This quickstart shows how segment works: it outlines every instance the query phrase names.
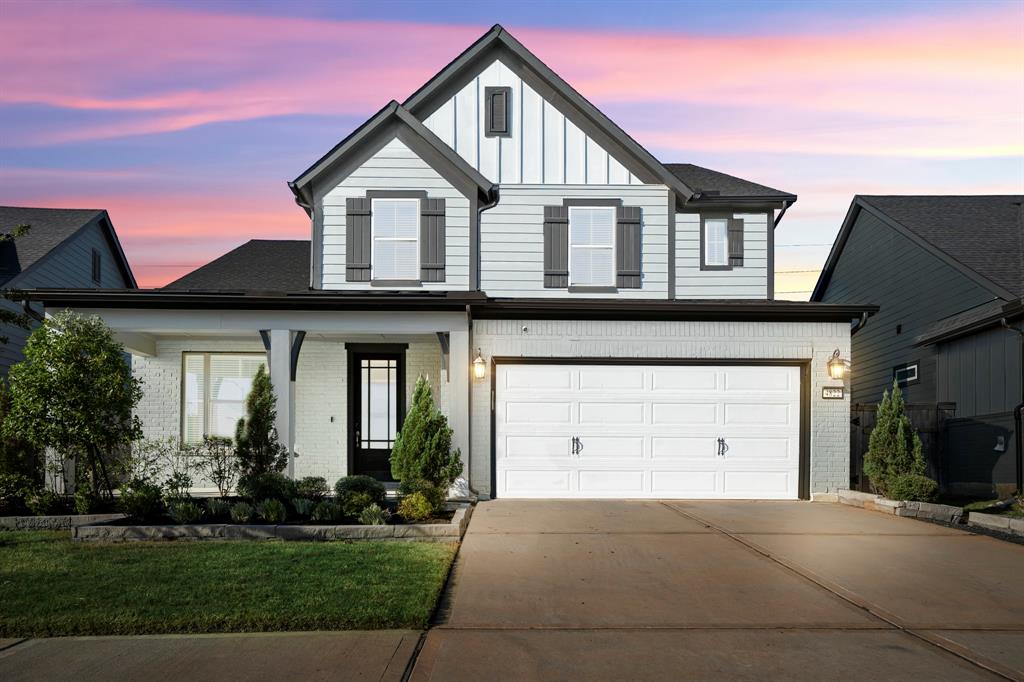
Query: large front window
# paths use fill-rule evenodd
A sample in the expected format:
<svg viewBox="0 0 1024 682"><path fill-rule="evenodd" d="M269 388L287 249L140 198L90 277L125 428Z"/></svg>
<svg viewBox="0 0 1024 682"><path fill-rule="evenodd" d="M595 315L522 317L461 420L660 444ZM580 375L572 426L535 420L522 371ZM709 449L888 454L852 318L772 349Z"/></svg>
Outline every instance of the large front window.
<svg viewBox="0 0 1024 682"><path fill-rule="evenodd" d="M615 207L569 207L570 254L569 259L570 286L613 286L615 281L614 263Z"/></svg>
<svg viewBox="0 0 1024 682"><path fill-rule="evenodd" d="M387 199L373 199L371 212L373 237L372 252L372 277L376 280L419 280L419 216L420 200L412 198L389 198Z"/></svg>
<svg viewBox="0 0 1024 682"><path fill-rule="evenodd" d="M259 367L267 362L264 354L198 353L183 353L184 374L181 437L184 442L199 442L205 436L234 437L237 421L245 415L244 402L251 389L254 377Z"/></svg>

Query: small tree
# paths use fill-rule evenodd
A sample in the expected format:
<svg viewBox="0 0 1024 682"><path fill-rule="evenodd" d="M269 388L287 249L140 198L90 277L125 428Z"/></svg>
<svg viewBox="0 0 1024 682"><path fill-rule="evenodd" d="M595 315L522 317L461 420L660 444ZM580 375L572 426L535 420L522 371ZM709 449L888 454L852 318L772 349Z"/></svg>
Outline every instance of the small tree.
<svg viewBox="0 0 1024 682"><path fill-rule="evenodd" d="M230 438L206 436L199 450L200 468L206 476L217 488L222 497L227 496L233 488L238 477L238 461Z"/></svg>
<svg viewBox="0 0 1024 682"><path fill-rule="evenodd" d="M417 380L411 408L396 439L390 458L392 475L397 480L408 483L423 480L447 490L463 470L460 450L451 451L452 430L448 425L447 417L436 409L429 381L421 375Z"/></svg>
<svg viewBox="0 0 1024 682"><path fill-rule="evenodd" d="M0 308L0 323L17 327L21 329L30 329L30 319L25 315L6 308ZM6 243L23 236L29 232L30 226L26 224L15 226L8 231L0 231L0 248ZM5 300L16 301L21 299L20 291L9 289L3 289L2 296ZM6 345L10 340L7 336L0 334L0 344ZM8 226L0 226L1 230L6 230Z"/></svg>
<svg viewBox="0 0 1024 682"><path fill-rule="evenodd" d="M51 447L63 455L76 457L84 475L77 480L91 486L89 494L95 497L101 492L112 499L112 484L107 465L107 459L141 435L141 424L133 412L142 395L141 381L133 376L124 358L124 347L114 340L111 332L98 317L83 317L66 310L47 320L31 334L24 348L25 360L10 369L11 408L3 427L7 436L18 434L40 448Z"/></svg>
<svg viewBox="0 0 1024 682"><path fill-rule="evenodd" d="M274 424L276 417L276 399L273 394L271 382L264 365L260 366L254 378L251 390L245 401L246 417L241 418L237 423L235 440L235 451L241 475L251 477L273 472L281 472L287 465L288 449L278 441L278 435Z"/></svg>
<svg viewBox="0 0 1024 682"><path fill-rule="evenodd" d="M922 452L922 442L905 413L905 404L898 384L894 380L891 393L885 392L877 411L876 423L869 438L869 449L864 458L864 471L868 476L874 489L885 495L889 494L889 484L895 477L910 474L925 476L926 465Z"/></svg>

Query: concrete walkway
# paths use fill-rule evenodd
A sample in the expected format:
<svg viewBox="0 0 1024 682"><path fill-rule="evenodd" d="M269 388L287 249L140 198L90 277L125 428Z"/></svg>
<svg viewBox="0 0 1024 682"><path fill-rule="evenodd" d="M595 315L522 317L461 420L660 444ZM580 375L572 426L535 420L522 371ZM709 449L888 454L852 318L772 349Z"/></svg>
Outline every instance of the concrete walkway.
<svg viewBox="0 0 1024 682"><path fill-rule="evenodd" d="M413 680L547 679L810 679L935 680L1024 679L1024 550L1022 546L935 525L844 506L798 502L496 501L479 504L462 547L438 626L429 631L413 672Z"/></svg>
<svg viewBox="0 0 1024 682"><path fill-rule="evenodd" d="M334 632L197 635L171 635L128 637L80 637L25 640L0 640L0 680L7 682L53 680L97 681L114 679L125 682L167 680L213 681L290 680L375 680L394 682L402 680L421 634L417 631Z"/></svg>

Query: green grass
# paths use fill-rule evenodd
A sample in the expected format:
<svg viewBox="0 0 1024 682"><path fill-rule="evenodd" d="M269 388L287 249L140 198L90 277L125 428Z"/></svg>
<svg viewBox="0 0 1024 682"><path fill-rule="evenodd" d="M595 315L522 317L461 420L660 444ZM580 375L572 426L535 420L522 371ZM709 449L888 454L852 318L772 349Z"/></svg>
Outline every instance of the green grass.
<svg viewBox="0 0 1024 682"><path fill-rule="evenodd" d="M424 628L437 602L455 552L455 544L408 542L241 542L73 543L64 532L4 532L0 534L0 636L41 636L397 628Z"/></svg>
<svg viewBox="0 0 1024 682"><path fill-rule="evenodd" d="M1024 518L1024 508L1019 502L1005 509L999 510L991 510L986 508L998 502L1001 500L995 499L994 500L976 501L964 505L963 508L967 511L973 511L981 513L1009 516L1013 518Z"/></svg>

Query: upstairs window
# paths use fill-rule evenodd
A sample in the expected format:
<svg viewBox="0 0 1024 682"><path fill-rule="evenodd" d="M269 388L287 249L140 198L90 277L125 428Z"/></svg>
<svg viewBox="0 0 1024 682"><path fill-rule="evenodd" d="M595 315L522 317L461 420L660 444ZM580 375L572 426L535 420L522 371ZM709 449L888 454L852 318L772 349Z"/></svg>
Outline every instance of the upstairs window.
<svg viewBox="0 0 1024 682"><path fill-rule="evenodd" d="M386 280L407 281L418 280L420 270L418 237L420 230L420 200L415 198L372 199L372 276L374 280Z"/></svg>
<svg viewBox="0 0 1024 682"><path fill-rule="evenodd" d="M101 255L99 251L95 249L92 249L91 258L91 276L94 283L101 284L101 274L102 266Z"/></svg>
<svg viewBox="0 0 1024 682"><path fill-rule="evenodd" d="M615 286L614 253L614 242L616 215L616 208L612 206L604 207L569 207L569 286Z"/></svg>
<svg viewBox="0 0 1024 682"><path fill-rule="evenodd" d="M724 218L709 218L704 221L704 266L725 267L729 265L728 220Z"/></svg>
<svg viewBox="0 0 1024 682"><path fill-rule="evenodd" d="M918 383L919 379L919 362L913 362L904 365L900 365L893 368L893 380L900 386L905 386Z"/></svg>
<svg viewBox="0 0 1024 682"><path fill-rule="evenodd" d="M485 87L485 137L511 136L511 87Z"/></svg>
<svg viewBox="0 0 1024 682"><path fill-rule="evenodd" d="M234 437L237 422L245 414L244 401L251 389L254 377L259 367L267 362L265 354L203 353L185 352L183 356L183 381L181 437L184 442L193 443L201 441L204 436Z"/></svg>

